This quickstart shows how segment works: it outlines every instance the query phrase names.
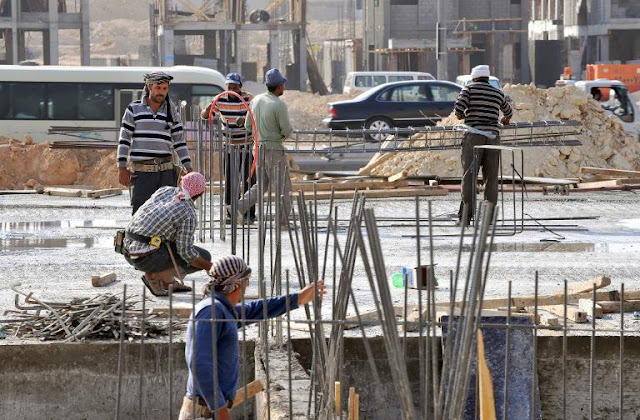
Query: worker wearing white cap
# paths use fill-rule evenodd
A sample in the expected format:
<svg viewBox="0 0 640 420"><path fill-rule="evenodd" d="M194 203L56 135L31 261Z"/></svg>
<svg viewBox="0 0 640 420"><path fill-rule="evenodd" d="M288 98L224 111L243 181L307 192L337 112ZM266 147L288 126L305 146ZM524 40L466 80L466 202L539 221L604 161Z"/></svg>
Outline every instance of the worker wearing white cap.
<svg viewBox="0 0 640 420"><path fill-rule="evenodd" d="M473 132L467 132L464 136L462 146L461 160L463 172L462 183L462 201L458 213L459 223L468 225L474 214L473 180L482 166L484 185L484 198L496 206L498 194L498 181L499 151L493 150L474 149L474 147L484 145L499 145L499 113L503 112L502 124L508 125L513 113L505 94L499 89L489 83L490 70L488 65L480 65L473 68L471 74L472 82L463 87L454 106L454 113L459 120L464 120L465 124L473 129ZM467 220L462 220L465 205L468 210Z"/></svg>

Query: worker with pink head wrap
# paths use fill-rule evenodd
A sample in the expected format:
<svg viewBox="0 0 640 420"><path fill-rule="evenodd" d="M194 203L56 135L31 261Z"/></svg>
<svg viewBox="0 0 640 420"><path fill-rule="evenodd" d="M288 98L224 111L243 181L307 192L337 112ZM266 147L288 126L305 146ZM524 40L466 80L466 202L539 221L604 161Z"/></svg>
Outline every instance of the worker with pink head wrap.
<svg viewBox="0 0 640 420"><path fill-rule="evenodd" d="M197 223L197 214L194 201L205 192L206 181L203 175L195 171L183 176L180 187L161 187L135 212L125 231L125 238L123 244L123 253L127 261L138 270L143 271L142 281L154 296L168 296L168 287L172 285L174 292L191 292L191 288L183 284L180 279L185 275L201 270L208 271L211 267L211 254L202 248L194 246L194 235Z"/></svg>

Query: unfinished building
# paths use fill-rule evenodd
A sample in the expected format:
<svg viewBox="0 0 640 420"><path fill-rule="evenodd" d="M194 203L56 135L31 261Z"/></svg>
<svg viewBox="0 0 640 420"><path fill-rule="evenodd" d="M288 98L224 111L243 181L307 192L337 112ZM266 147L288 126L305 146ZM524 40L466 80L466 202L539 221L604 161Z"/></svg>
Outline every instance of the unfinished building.
<svg viewBox="0 0 640 420"><path fill-rule="evenodd" d="M528 21L529 9L526 2L518 0L505 1L485 0L455 0L446 2L448 64L447 79L452 80L459 74L468 74L471 67L480 64L490 64L493 73L504 81L524 83L529 83L529 74L526 27L522 23ZM369 70L397 70L426 71L436 75L436 42L437 0L381 0L365 4L365 36L363 41L369 54L364 54L363 67Z"/></svg>
<svg viewBox="0 0 640 420"><path fill-rule="evenodd" d="M565 66L571 67L574 75L581 76L587 65L602 62L627 62L640 59L640 3L636 0L536 0L531 3L531 20L529 24L529 37L532 49L532 63L535 83L550 85L559 75ZM543 53L551 49L553 53Z"/></svg>
<svg viewBox="0 0 640 420"><path fill-rule="evenodd" d="M151 20L157 39L154 43L157 56L156 64L164 66L181 65L197 65L216 69L224 73L234 71L242 73L247 80L256 80L261 77L265 69L257 66L264 61L245 59L251 46L248 32L262 31L262 44L267 43L267 56L264 68L277 67L286 70L290 88L305 90L307 77L306 9L306 0L274 0L264 9L247 10L246 0L189 1L181 0L156 0ZM199 49L189 48L194 45L198 45Z"/></svg>
<svg viewBox="0 0 640 420"><path fill-rule="evenodd" d="M36 54L41 50L44 65L59 65L59 30L74 30L79 32L78 38L82 65L90 65L89 0L70 1L60 0L1 0L0 5L0 64L17 64L31 58L30 46L34 49Z"/></svg>

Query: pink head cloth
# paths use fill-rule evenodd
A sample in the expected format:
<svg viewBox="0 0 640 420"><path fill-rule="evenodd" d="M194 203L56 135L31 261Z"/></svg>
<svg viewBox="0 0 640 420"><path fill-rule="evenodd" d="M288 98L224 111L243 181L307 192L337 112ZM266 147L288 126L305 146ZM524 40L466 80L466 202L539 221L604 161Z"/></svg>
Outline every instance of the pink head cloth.
<svg viewBox="0 0 640 420"><path fill-rule="evenodd" d="M181 188L187 192L191 198L201 195L205 191L206 181L205 177L201 173L197 172L191 172L183 176L181 183Z"/></svg>

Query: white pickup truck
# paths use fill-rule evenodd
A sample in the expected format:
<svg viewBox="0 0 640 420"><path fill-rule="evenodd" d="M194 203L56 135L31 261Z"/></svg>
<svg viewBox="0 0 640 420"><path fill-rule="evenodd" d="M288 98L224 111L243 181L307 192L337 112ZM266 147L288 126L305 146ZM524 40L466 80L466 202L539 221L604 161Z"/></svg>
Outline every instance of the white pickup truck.
<svg viewBox="0 0 640 420"><path fill-rule="evenodd" d="M629 93L624 83L616 80L602 79L596 80L577 81L569 80L560 80L556 82L556 86L573 85L590 94L599 101L602 108L619 118L625 129L636 139L640 142L640 110Z"/></svg>

